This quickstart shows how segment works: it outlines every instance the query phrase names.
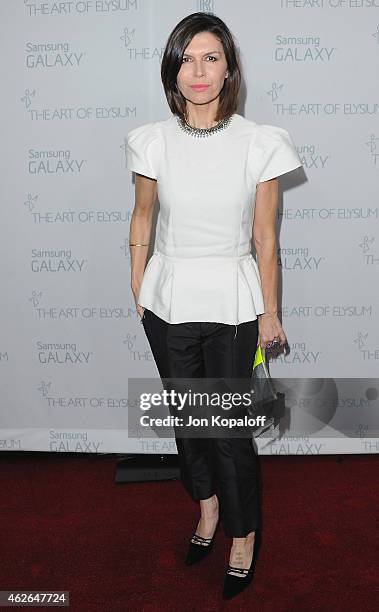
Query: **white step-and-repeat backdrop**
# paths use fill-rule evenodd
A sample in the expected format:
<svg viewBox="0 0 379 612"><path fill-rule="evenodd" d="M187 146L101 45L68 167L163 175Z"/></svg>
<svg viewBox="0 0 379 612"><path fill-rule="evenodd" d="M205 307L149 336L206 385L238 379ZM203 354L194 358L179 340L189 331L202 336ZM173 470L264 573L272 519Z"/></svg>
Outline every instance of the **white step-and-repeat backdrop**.
<svg viewBox="0 0 379 612"><path fill-rule="evenodd" d="M320 422L316 418L311 434L290 427L280 440L257 439L261 453L286 454L378 452L379 443L374 435L378 390L370 379L378 376L379 354L378 307L379 251L378 224L379 130L379 0L283 0L191 2L183 0L0 0L1 89L1 320L0 353L1 449L68 452L176 453L174 439L128 437L128 377L159 377L130 289L129 225L134 202L134 183L125 163L126 133L135 126L170 116L160 79L160 62L168 34L183 17L197 11L212 11L224 20L233 33L239 48L244 75L240 113L257 122L281 126L291 133L305 168L304 180L295 184L280 181L279 237L280 299L282 319L290 350L270 364L272 376L294 379L293 396L306 378L328 377L324 384L319 384L307 409L334 395Z"/></svg>

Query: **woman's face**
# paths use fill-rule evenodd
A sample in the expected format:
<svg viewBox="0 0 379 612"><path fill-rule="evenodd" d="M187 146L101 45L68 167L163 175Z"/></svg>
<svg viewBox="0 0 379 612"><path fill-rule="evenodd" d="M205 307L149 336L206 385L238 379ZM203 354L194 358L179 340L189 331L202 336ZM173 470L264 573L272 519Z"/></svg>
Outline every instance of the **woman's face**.
<svg viewBox="0 0 379 612"><path fill-rule="evenodd" d="M195 35L186 48L183 55L182 64L177 76L177 84L180 91L186 100L194 104L206 104L217 98L223 86L227 71L227 64L222 44L220 40L213 34L209 32L202 32Z"/></svg>

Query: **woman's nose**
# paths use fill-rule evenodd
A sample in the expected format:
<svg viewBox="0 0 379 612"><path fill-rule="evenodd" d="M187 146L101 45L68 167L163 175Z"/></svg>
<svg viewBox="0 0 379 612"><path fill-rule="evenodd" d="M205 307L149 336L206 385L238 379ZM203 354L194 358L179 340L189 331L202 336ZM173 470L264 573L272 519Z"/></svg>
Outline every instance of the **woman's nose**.
<svg viewBox="0 0 379 612"><path fill-rule="evenodd" d="M196 76L203 76L204 72L204 69L202 64L200 63L196 63L195 66L195 72Z"/></svg>

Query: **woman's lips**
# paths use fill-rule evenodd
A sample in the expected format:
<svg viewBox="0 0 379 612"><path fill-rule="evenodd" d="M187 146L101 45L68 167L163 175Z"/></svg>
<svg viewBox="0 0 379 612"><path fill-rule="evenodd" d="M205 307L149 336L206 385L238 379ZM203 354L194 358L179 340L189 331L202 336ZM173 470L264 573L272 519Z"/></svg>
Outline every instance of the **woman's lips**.
<svg viewBox="0 0 379 612"><path fill-rule="evenodd" d="M194 85L190 87L196 91L203 91L207 89L208 87L208 85Z"/></svg>

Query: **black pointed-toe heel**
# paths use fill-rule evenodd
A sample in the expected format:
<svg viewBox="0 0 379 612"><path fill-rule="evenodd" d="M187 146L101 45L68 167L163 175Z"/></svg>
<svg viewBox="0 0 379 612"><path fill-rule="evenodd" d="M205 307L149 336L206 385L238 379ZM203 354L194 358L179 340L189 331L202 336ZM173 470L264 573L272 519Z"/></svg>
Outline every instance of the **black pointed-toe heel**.
<svg viewBox="0 0 379 612"><path fill-rule="evenodd" d="M200 561L210 554L213 549L216 532L218 527L218 522L213 535L212 538L205 538L199 535L195 532L192 537L190 541L187 554L185 560L185 564L189 566L194 564Z"/></svg>
<svg viewBox="0 0 379 612"><path fill-rule="evenodd" d="M236 596L248 586L252 581L253 576L254 554L249 569L238 568L228 565L225 575L224 579L223 594L223 599L230 599ZM237 576L232 574L231 572L236 572L245 576L243 577Z"/></svg>

